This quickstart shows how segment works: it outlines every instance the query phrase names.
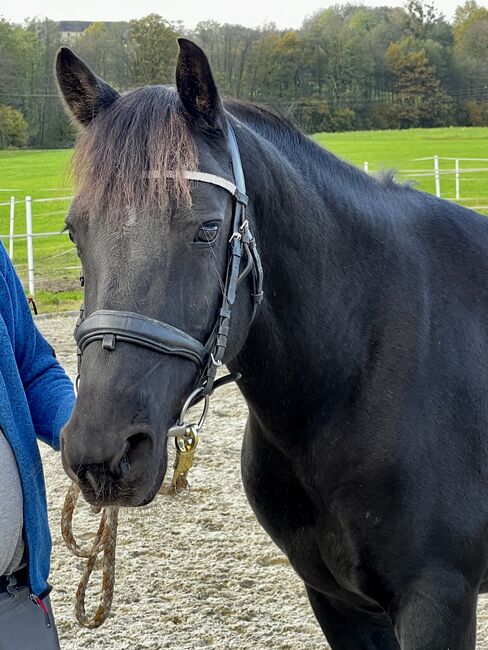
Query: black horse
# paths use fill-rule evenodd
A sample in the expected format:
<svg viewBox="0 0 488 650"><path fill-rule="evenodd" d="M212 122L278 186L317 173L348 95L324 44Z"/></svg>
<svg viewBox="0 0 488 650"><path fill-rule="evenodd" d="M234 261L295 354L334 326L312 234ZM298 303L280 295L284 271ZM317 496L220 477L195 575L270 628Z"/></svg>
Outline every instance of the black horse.
<svg viewBox="0 0 488 650"><path fill-rule="evenodd" d="M318 147L288 121L252 104L221 101L204 53L190 41L180 40L175 87L146 87L120 95L92 73L70 50L62 49L57 58L57 77L64 101L77 122L83 125L73 161L79 188L66 223L81 255L85 279L85 315L101 309L118 314L123 310L174 325L177 339L188 333L194 346L212 337L224 290L236 195L222 187L188 179L197 170L233 181L231 133L236 134L249 198L246 215L264 266L264 300L254 316L252 273L237 288L224 362L242 377L238 383L250 409L242 453L243 484L258 519L304 581L315 614L333 649L465 650L475 648L477 596L488 585L487 558L488 488L488 221L483 216L389 180L377 181ZM153 499L166 473L167 433L199 376L198 364L190 358L156 351L109 337L100 345L86 346L81 383L76 409L62 436L64 465L91 503L138 506Z"/></svg>

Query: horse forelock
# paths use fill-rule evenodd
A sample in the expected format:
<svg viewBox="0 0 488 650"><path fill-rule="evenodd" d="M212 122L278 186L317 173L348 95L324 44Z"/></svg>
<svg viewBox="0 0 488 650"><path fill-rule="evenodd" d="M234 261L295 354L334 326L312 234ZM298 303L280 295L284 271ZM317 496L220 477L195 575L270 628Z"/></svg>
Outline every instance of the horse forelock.
<svg viewBox="0 0 488 650"><path fill-rule="evenodd" d="M189 180L181 173L185 170L197 170L198 162L196 148L176 92L171 88L159 86L138 89L124 94L94 120L78 137L72 162L72 168L77 198L85 213L91 216L109 213L114 220L121 220L130 210L131 218L149 209L164 209L170 200L191 204ZM171 180L166 176L171 172Z"/></svg>

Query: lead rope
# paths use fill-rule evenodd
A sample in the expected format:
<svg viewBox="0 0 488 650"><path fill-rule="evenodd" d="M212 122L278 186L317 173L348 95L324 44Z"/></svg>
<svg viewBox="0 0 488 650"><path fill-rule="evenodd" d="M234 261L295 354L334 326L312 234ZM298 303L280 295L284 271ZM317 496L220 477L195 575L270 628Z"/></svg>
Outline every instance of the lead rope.
<svg viewBox="0 0 488 650"><path fill-rule="evenodd" d="M62 536L67 547L74 556L87 559L75 596L75 615L78 622L82 627L91 629L99 627L103 624L110 612L112 604L115 582L115 570L116 542L119 508L115 507L102 508L98 530L89 549L80 548L73 535L73 515L80 492L79 486L73 482L67 493L63 507L61 519L61 526ZM86 615L85 599L89 581L98 557L103 552L102 565L102 591L98 607L92 616Z"/></svg>
<svg viewBox="0 0 488 650"><path fill-rule="evenodd" d="M115 582L115 561L119 508L114 506L99 508L92 507L92 511L101 515L99 526L89 549L82 549L75 540L73 532L73 515L80 493L80 486L73 481L67 492L61 514L61 530L63 539L69 551L76 557L87 559L75 596L75 615L80 626L91 629L101 626L107 618L112 606ZM190 490L187 475L193 464L195 452L199 439L195 425L188 425L184 434L175 436L176 452L172 483L168 486L163 484L160 489L161 494L174 496ZM102 591L98 607L92 617L87 616L85 605L86 594L91 575L95 567L98 557L103 552L102 565ZM208 404L207 397L202 418L206 416ZM185 405L181 416L188 406ZM219 385L225 385L225 381Z"/></svg>
<svg viewBox="0 0 488 650"><path fill-rule="evenodd" d="M79 558L87 559L75 596L75 615L80 626L90 629L98 628L104 623L108 616L112 606L115 582L115 562L119 508L114 506L92 509L96 514L101 513L100 523L92 542L91 548L85 549L81 548L76 541L73 532L73 515L80 493L80 487L74 481L69 488L64 503L61 516L61 530L63 539L69 551L75 556ZM196 447L199 439L195 429L189 426L185 435L176 436L175 440L177 449L172 482L169 486L162 484L159 493L173 496L189 490L189 485L186 477L193 464ZM98 556L103 552L102 565L102 591L98 607L92 617L87 616L85 605L86 593L91 575L95 567Z"/></svg>

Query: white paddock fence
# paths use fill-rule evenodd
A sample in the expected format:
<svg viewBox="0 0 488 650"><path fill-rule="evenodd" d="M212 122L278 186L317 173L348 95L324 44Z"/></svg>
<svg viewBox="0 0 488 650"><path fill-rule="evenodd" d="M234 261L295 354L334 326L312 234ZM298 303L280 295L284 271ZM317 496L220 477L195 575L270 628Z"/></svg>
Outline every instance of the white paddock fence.
<svg viewBox="0 0 488 650"><path fill-rule="evenodd" d="M9 233L0 233L0 237L4 242L8 241L8 251L10 259L14 262L18 270L26 271L29 294L34 297L36 290L36 266L34 254L34 241L40 238L65 237L68 233L62 229L62 224L59 230L38 232L34 232L33 221L33 205L71 201L73 197L69 196L33 199L29 196L17 201L13 195L8 202L0 202L0 217L2 209L8 207L9 217ZM19 217L17 207L20 206L25 207L25 232L16 234L16 221ZM13 254L18 249L14 244L21 241L25 242L25 248L20 256L21 260L26 258L26 263L22 262L17 263L17 255ZM41 217L51 217L55 215L66 215L66 209L53 212L42 212ZM49 256L50 260L72 251L73 247L70 244L69 248ZM66 269L81 268L79 266L73 267L60 267ZM4 221L0 218L0 224Z"/></svg>
<svg viewBox="0 0 488 650"><path fill-rule="evenodd" d="M36 282L40 275L38 268L43 264L44 273L49 274L63 270L69 272L79 270L80 266L77 260L71 265L51 267L46 262L58 261L73 253L74 249L71 245L54 247L53 253L35 256L35 241L40 238L57 238L68 233L62 231L63 225L61 217L67 213L66 209L46 212L43 204L71 201L71 196L32 199L29 195L20 201L11 196L9 201L0 202L0 239L7 243L9 255L25 279L30 296L35 296ZM411 162L432 162L432 167L396 170L396 176L403 180L414 180L419 179L420 183L429 178L434 180L434 194L449 200L460 201L477 210L488 210L488 165L481 166L477 163L488 163L488 158L441 157L436 155L431 157L417 158ZM38 218L59 216L59 230L41 232L35 226ZM25 232L19 234L18 213L24 211L16 209L19 205L25 207ZM25 247L19 255L21 262L17 261L17 245L14 252L14 242L25 242ZM472 196L461 196L461 183L470 187ZM363 169L368 173L376 173L380 169L372 170L369 162L364 162ZM7 215L6 233L1 234L4 210Z"/></svg>
<svg viewBox="0 0 488 650"><path fill-rule="evenodd" d="M457 201L470 199L466 197L461 198L461 176L465 174L465 180L472 182L478 182L485 183L488 189L488 166L481 167L477 166L461 167L461 163L468 163L483 162L488 163L488 158L465 158L441 157L437 155L433 156L413 159L413 162L419 161L432 161L433 166L432 170L426 169L405 169L396 171L397 176L404 176L408 179L424 178L433 177L435 181L435 193L437 197ZM453 196L447 196L445 192L441 193L441 178L451 179L454 178L455 186L455 191ZM444 161L453 165L452 169L441 169L441 162ZM370 166L368 162L364 162L363 168L366 173L370 173ZM467 177L468 174L486 174L486 176L471 176ZM483 206L475 206L479 209L487 209L487 205Z"/></svg>

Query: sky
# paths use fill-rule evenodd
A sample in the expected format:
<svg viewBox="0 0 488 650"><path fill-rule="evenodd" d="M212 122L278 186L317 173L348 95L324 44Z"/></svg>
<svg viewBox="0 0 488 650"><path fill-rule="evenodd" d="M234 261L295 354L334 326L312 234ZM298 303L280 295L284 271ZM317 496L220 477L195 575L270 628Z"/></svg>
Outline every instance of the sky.
<svg viewBox="0 0 488 650"><path fill-rule="evenodd" d="M137 0L137 2L114 0L85 0L76 2L68 0L6 0L0 0L0 15L10 21L21 22L26 18L39 17L48 17L54 20L72 20L107 21L128 20L141 17L154 12L171 21L181 20L186 27L192 28L201 20L213 19L219 22L237 23L251 28L269 22L275 22L279 29L300 27L304 18L320 9L346 0L327 1L321 0L188 0ZM464 0L432 0L437 7L448 19L452 18L455 7ZM355 4L363 4L367 6L377 6L382 5L399 6L403 4L402 0L364 0L360 2L351 0ZM488 0L478 0L481 5L488 6Z"/></svg>

